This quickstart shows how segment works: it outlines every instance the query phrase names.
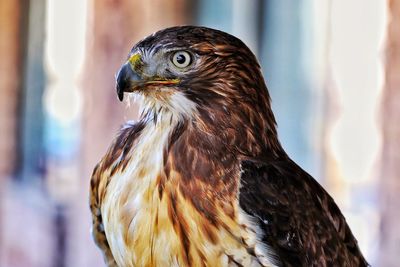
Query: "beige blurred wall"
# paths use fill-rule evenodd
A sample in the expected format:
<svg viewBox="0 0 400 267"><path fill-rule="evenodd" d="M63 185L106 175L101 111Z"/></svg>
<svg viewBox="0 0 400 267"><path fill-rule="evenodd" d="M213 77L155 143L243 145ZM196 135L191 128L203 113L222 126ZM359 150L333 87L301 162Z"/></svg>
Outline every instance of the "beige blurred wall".
<svg viewBox="0 0 400 267"><path fill-rule="evenodd" d="M399 266L399 262L398 258L400 251L400 151L400 0L388 0L388 25L386 34L385 49L385 80L381 111L381 131L383 142L381 157L381 169L379 174L380 180L381 214L381 232L379 260L380 266L391 267L395 267Z"/></svg>

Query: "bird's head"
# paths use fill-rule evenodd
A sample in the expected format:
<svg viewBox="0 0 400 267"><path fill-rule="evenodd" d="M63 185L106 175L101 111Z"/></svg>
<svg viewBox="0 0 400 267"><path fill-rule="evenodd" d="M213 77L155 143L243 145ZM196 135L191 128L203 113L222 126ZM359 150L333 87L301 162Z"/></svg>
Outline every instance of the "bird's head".
<svg viewBox="0 0 400 267"><path fill-rule="evenodd" d="M192 120L200 117L206 124L225 129L239 129L246 125L255 131L263 132L267 131L271 134L276 135L275 126L275 120L270 107L270 101L267 89L257 59L247 46L239 39L227 33L209 28L192 26L178 26L159 31L145 38L134 46L128 56L126 63L122 66L117 75L117 93L120 100L124 98L124 93L136 93L143 96L143 102L144 114L167 112L177 117ZM249 133L255 135L260 133Z"/></svg>

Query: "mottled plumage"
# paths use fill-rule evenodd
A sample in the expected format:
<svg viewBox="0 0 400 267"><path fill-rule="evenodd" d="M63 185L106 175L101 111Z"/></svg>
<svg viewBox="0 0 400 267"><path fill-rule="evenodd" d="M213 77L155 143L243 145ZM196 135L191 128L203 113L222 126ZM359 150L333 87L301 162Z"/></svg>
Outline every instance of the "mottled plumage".
<svg viewBox="0 0 400 267"><path fill-rule="evenodd" d="M142 114L138 122L125 124L92 175L90 204L93 217L93 235L109 266L363 266L367 265L343 216L331 197L316 181L289 158L279 143L274 116L271 109L269 95L256 58L240 40L223 32L201 27L185 26L165 29L142 40L132 48L127 61L117 75L117 96L122 100L125 93L135 93L142 96Z"/></svg>

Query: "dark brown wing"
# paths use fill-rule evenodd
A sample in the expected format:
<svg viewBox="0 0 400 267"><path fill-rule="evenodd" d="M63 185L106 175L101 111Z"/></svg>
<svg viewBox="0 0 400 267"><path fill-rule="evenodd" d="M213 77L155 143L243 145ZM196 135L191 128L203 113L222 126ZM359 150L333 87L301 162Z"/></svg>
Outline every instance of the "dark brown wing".
<svg viewBox="0 0 400 267"><path fill-rule="evenodd" d="M278 161L264 162L242 161L241 186L239 200L241 208L250 215L254 216L263 233L262 241L270 247L276 255L278 266L368 266L358 247L357 242L338 207L330 196L317 182L290 159L286 158Z"/></svg>

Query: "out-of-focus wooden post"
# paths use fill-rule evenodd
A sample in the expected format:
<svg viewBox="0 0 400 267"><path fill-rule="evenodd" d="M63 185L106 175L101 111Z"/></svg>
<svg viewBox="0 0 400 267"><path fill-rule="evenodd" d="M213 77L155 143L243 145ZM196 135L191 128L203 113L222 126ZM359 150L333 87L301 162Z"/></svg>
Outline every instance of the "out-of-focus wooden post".
<svg viewBox="0 0 400 267"><path fill-rule="evenodd" d="M68 265L73 266L101 266L102 259L98 250L91 239L89 232L91 221L89 214L88 201L89 180L92 169L104 154L121 125L127 120L136 119L136 107L132 106L128 109L126 103L120 103L117 99L114 76L120 66L124 62L131 47L136 41L157 30L173 25L188 24L187 13L189 1L181 0L154 0L150 1L132 0L122 0L118 1L106 0L99 1L91 0L88 8L89 16L87 31L87 39L86 58L83 70L81 74L81 86L84 97L84 115L82 127L83 134L82 145L82 180L80 196L76 201L72 216L68 238L69 258Z"/></svg>
<svg viewBox="0 0 400 267"><path fill-rule="evenodd" d="M17 119L18 115L17 110L20 82L20 20L20 6L19 1L0 1L0 92L0 265L2 265L2 219L1 214L3 214L2 197L6 178L11 176L15 170L17 155L16 156L17 128Z"/></svg>
<svg viewBox="0 0 400 267"><path fill-rule="evenodd" d="M16 154L17 126L17 109L21 75L20 62L20 6L19 1L0 1L0 78L0 141L0 184L5 177L11 175L15 168Z"/></svg>
<svg viewBox="0 0 400 267"><path fill-rule="evenodd" d="M400 252L400 229L399 225L400 219L400 0L388 0L388 27L386 36L385 65L385 84L383 93L382 112L382 127L383 145L381 163L381 206L382 210L381 225L381 241L379 265L389 267L399 266L398 259Z"/></svg>

